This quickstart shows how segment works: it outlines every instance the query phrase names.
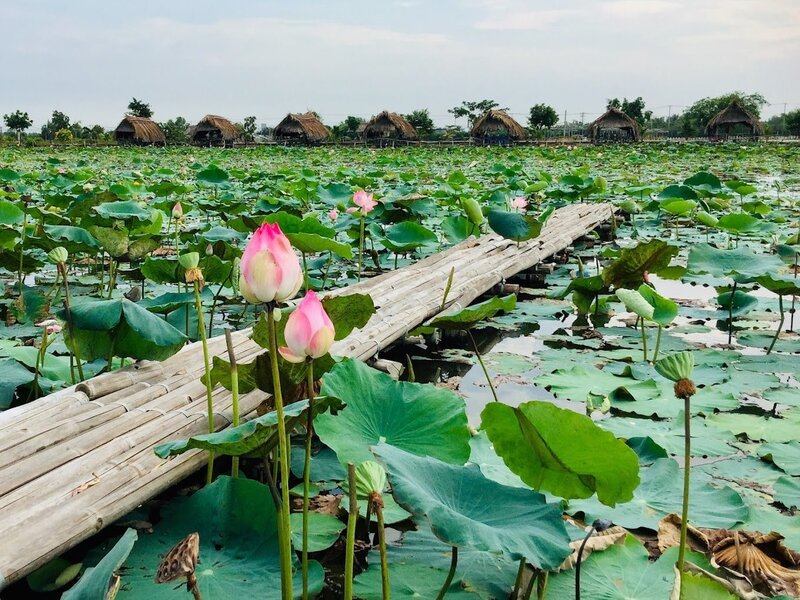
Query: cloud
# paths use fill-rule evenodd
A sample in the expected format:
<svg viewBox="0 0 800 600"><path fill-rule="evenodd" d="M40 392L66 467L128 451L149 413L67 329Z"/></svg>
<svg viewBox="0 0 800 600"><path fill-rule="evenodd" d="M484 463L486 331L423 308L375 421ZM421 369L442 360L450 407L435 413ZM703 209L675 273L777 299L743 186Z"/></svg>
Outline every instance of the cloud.
<svg viewBox="0 0 800 600"><path fill-rule="evenodd" d="M534 30L542 30L579 13L575 10L567 9L525 10L512 10L486 18L475 23L475 28L482 30L500 31L509 30L513 31Z"/></svg>
<svg viewBox="0 0 800 600"><path fill-rule="evenodd" d="M635 18L643 16L651 16L674 10L679 10L683 8L680 3L666 0L614 0L614 1L602 3L600 8L605 12L616 17L631 18Z"/></svg>

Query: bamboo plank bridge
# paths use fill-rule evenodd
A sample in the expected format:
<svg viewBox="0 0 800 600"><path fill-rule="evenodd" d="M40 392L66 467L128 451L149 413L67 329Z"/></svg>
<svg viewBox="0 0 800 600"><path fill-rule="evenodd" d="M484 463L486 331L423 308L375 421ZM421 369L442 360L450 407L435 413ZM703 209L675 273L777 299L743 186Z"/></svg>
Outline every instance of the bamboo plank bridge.
<svg viewBox="0 0 800 600"><path fill-rule="evenodd" d="M203 433L207 430L205 387L200 380L203 370L202 347L195 342L164 362L143 361L0 413L0 530L5 538L0 548L0 590L87 538L205 465L205 452L193 451L162 461L152 450L159 443ZM332 347L332 354L367 360L417 326L439 313L448 275L455 269L445 310L464 307L498 283L569 247L574 241L612 217L611 204L573 204L557 210L537 239L520 244L491 235L469 240L396 271L390 271L331 294L370 293L378 310L366 325ZM218 386L214 391L215 425L220 430L232 422L230 392ZM262 351L244 330L233 335L237 361L246 362ZM242 418L252 417L267 395L257 390L240 397ZM223 337L208 340L212 354L228 357Z"/></svg>

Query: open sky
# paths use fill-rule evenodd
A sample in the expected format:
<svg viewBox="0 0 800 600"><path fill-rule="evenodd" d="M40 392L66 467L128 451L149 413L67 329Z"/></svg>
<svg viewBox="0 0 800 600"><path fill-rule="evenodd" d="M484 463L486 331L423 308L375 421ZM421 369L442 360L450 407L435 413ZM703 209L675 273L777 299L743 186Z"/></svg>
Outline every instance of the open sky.
<svg viewBox="0 0 800 600"><path fill-rule="evenodd" d="M800 107L800 0L473 0L297 0L288 3L275 0L136 0L0 0L0 115L18 109L29 111L37 131L55 108L86 124L117 125L132 95L150 102L157 121L182 116L193 122L208 112L238 120L255 114L259 123L275 124L289 111L317 110L329 125L351 114L367 117L386 108L400 113L427 107L438 124L453 123L446 110L465 100L495 99L523 120L532 104L546 102L571 119L592 119L604 109L607 98L642 96L657 116L676 111L698 99L734 90L759 91L773 104L764 109L765 117Z"/></svg>

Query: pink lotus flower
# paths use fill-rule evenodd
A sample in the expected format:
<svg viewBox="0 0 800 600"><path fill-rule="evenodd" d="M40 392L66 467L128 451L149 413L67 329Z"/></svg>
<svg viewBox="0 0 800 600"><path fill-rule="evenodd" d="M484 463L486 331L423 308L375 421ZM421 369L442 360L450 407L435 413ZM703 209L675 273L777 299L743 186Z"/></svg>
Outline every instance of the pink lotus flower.
<svg viewBox="0 0 800 600"><path fill-rule="evenodd" d="M377 201L373 200L373 194L369 194L362 190L358 190L353 197L353 203L357 206L348 208L346 212L351 213L360 212L360 216L365 216L377 206Z"/></svg>
<svg viewBox="0 0 800 600"><path fill-rule="evenodd" d="M179 220L183 217L184 213L183 208L180 202L176 202L172 209L171 213L174 220Z"/></svg>
<svg viewBox="0 0 800 600"><path fill-rule="evenodd" d="M334 208L327 213L328 214L328 218L333 222L337 220L339 216L339 212Z"/></svg>
<svg viewBox="0 0 800 600"><path fill-rule="evenodd" d="M54 319L47 319L35 325L46 328L46 331L48 335L56 334L62 331L62 327L58 321Z"/></svg>
<svg viewBox="0 0 800 600"><path fill-rule="evenodd" d="M278 350L286 360L295 363L303 362L307 358L316 359L326 354L334 341L335 333L334 325L325 311L319 299L313 290L309 290L299 304L296 310L289 315L285 329L285 338L288 347L282 347Z"/></svg>
<svg viewBox="0 0 800 600"><path fill-rule="evenodd" d="M520 210L524 211L527 208L528 202L526 198L522 196L514 197L510 202L510 208L514 210Z"/></svg>
<svg viewBox="0 0 800 600"><path fill-rule="evenodd" d="M263 223L254 233L245 249L241 260L239 285L243 296L250 303L283 302L295 296L303 283L303 273L297 256L278 224Z"/></svg>

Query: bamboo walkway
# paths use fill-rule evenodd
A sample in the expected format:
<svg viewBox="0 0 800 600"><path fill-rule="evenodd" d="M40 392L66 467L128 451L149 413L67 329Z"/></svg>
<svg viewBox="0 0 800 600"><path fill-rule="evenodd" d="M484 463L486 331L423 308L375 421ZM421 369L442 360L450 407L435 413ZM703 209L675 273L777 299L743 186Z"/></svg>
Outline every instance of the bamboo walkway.
<svg viewBox="0 0 800 600"><path fill-rule="evenodd" d="M161 363L144 361L0 413L0 529L4 537L0 550L0 590L87 538L203 466L206 460L204 452L192 451L164 461L152 452L156 444L206 432L207 426L205 387L200 381L203 365L201 345L195 342ZM439 312L450 269L456 268L445 309L466 306L495 285L557 253L612 216L610 204L575 204L558 209L537 239L519 245L494 235L468 240L409 266L330 293L370 293L378 310L366 326L335 345L331 353L366 360ZM231 423L231 394L219 386L214 391L215 423L219 430ZM233 334L237 361L246 363L263 350L248 338L248 331ZM248 419L267 396L257 390L240 397L241 413ZM223 337L209 339L211 353L227 357Z"/></svg>

